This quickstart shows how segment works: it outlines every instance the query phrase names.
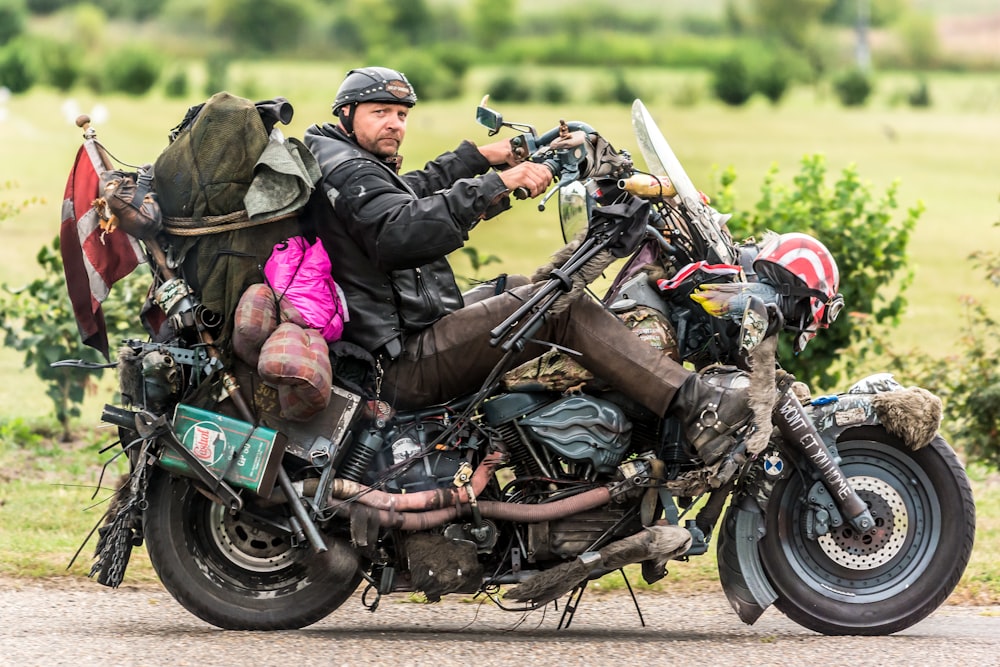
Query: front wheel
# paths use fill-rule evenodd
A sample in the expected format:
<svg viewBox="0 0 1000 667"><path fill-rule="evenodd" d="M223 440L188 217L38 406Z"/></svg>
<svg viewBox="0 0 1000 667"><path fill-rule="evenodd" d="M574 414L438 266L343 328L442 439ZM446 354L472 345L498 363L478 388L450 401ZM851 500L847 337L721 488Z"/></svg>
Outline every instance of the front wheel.
<svg viewBox="0 0 1000 667"><path fill-rule="evenodd" d="M328 552L317 554L309 547L295 547L281 534L247 517L236 516L198 491L191 481L171 476L160 470L152 477L147 494L149 506L144 518L144 533L150 560L164 586L179 603L196 616L217 627L236 630L273 630L301 628L322 619L349 598L361 580L358 555L344 540L327 537Z"/></svg>
<svg viewBox="0 0 1000 667"><path fill-rule="evenodd" d="M761 562L779 598L774 604L789 618L807 628L829 635L882 635L900 631L920 621L942 604L955 588L970 558L975 532L975 509L970 483L953 449L939 436L921 450L912 451L880 429L867 429L838 444L842 469L860 498L866 503L877 525L872 532L861 534L846 524L814 539L808 539L806 527L812 518L807 494L813 482L795 474L775 484L766 513L766 534L760 544Z"/></svg>

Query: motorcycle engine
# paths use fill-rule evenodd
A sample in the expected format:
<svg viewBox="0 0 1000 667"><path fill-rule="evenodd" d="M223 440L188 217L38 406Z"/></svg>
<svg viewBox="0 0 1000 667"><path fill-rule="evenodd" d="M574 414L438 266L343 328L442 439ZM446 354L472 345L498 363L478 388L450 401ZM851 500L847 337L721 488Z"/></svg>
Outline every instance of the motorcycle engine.
<svg viewBox="0 0 1000 667"><path fill-rule="evenodd" d="M384 486L387 491L397 493L424 491L451 485L460 465L467 462L471 464L472 445L458 449L440 450L432 449L445 428L440 419L428 418L395 425L385 433L385 444L377 454L373 463L369 481L386 480Z"/></svg>
<svg viewBox="0 0 1000 667"><path fill-rule="evenodd" d="M535 474L552 474L551 470L539 470L546 467L553 470L559 467L554 456L568 462L589 465L594 472L604 474L613 472L624 458L630 444L631 424L620 407L608 401L585 395L563 397L553 402L549 394L518 392L500 396L487 403L484 410L487 422L498 428L516 466L520 460L527 469L520 472Z"/></svg>

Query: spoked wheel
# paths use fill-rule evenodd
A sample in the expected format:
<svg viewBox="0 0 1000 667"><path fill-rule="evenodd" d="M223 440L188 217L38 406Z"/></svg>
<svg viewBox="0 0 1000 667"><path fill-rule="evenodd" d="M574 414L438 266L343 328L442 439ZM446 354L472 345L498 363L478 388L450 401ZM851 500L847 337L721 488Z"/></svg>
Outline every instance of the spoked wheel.
<svg viewBox="0 0 1000 667"><path fill-rule="evenodd" d="M143 525L150 559L165 588L189 611L209 623L225 629L270 630L301 628L322 619L349 598L361 580L358 554L342 539L327 537L328 552L318 555L309 547L294 547L282 533L241 515L234 515L198 491L191 482L159 471L150 482L147 497L149 505Z"/></svg>
<svg viewBox="0 0 1000 667"><path fill-rule="evenodd" d="M832 635L881 635L896 632L919 622L939 606L954 590L970 558L975 533L975 509L969 481L953 450L940 436L915 453L880 429L868 429L861 438L838 443L842 469L876 521L874 529L863 534L844 524L815 539L808 539L806 527L813 519L807 494L812 483L795 474L775 484L767 510L767 533L760 545L763 566L779 597L775 605L792 620L815 631Z"/></svg>

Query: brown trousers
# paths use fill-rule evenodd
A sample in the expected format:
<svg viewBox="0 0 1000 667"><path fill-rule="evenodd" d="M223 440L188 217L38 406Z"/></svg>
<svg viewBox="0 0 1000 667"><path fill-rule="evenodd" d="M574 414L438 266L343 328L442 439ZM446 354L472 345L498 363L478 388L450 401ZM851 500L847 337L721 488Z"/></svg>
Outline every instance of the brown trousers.
<svg viewBox="0 0 1000 667"><path fill-rule="evenodd" d="M489 332L513 313L530 297L536 286L529 284L519 286L494 296L472 303L444 317L422 332L407 337L402 355L385 369L381 398L402 409L412 409L431 405L472 393L477 390L504 353L500 348L490 346ZM533 339L557 344L580 353L576 360L595 375L659 415L664 415L677 389L691 373L666 355L640 340L616 317L594 300L582 296L554 317L550 315L534 335ZM517 356L514 365L533 359L546 351L549 347L529 342Z"/></svg>

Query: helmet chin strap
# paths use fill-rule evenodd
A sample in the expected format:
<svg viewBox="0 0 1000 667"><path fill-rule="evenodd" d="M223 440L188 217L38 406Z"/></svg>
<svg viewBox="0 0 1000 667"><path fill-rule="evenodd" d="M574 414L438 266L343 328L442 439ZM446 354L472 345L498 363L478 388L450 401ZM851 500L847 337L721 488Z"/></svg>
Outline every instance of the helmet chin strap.
<svg viewBox="0 0 1000 667"><path fill-rule="evenodd" d="M353 117L358 104L356 101L338 110L338 116L340 124L350 138L354 139ZM350 107L350 113L345 115L344 109L348 106Z"/></svg>

